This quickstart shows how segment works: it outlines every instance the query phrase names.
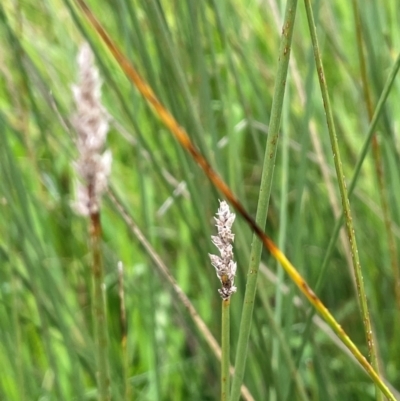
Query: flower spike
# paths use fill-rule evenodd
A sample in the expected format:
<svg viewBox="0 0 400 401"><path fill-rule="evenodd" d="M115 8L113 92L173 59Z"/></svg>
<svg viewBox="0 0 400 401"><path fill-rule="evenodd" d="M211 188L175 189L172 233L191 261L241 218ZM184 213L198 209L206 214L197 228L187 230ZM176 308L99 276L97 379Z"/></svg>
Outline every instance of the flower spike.
<svg viewBox="0 0 400 401"><path fill-rule="evenodd" d="M216 273L222 284L222 288L218 290L223 300L227 300L237 289L234 285L234 279L236 272L237 266L233 259L233 248L232 244L234 240L234 235L231 230L232 225L236 216L234 213L230 212L228 204L224 201L222 201L217 213L217 217L214 218L218 232L218 236L211 236L212 241L219 251L221 256L209 254L211 264L216 268Z"/></svg>

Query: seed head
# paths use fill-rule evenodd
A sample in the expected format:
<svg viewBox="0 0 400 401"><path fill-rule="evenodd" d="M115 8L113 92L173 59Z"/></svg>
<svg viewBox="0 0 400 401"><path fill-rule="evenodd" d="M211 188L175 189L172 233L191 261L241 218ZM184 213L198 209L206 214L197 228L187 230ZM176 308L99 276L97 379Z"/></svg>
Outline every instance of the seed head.
<svg viewBox="0 0 400 401"><path fill-rule="evenodd" d="M218 232L218 236L211 236L212 241L219 251L221 256L209 254L211 264L216 268L216 273L222 284L222 288L218 290L223 300L229 299L232 294L237 291L234 285L234 280L237 267L236 262L233 261L233 249L232 244L234 240L234 234L230 231L235 218L235 214L230 212L228 204L224 201L222 201L217 213L217 217L214 218Z"/></svg>
<svg viewBox="0 0 400 401"><path fill-rule="evenodd" d="M107 183L111 170L112 155L109 150L103 152L109 127L106 111L101 103L101 83L98 71L94 64L94 57L89 45L85 43L81 48L77 59L79 75L78 84L72 87L76 108L76 112L73 118L73 125L77 134L76 143L79 155L78 159L73 165L81 180L77 186L76 200L73 206L77 214L88 215L98 212L101 195L107 189Z"/></svg>

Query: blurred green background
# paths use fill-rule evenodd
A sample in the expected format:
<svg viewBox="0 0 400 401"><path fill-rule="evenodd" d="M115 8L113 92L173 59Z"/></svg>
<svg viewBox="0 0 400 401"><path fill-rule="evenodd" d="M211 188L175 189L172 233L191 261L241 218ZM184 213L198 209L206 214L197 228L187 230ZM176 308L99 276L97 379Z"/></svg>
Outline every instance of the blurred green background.
<svg viewBox="0 0 400 401"><path fill-rule="evenodd" d="M88 246L88 221L72 213L76 177L71 163L77 158L71 121L75 108L70 87L77 81L76 54L85 40L92 46L103 83L102 100L111 120L108 144L114 157L110 185L217 339L220 335L220 310L219 283L207 253L216 251L209 238L216 232L213 219L220 196L201 171L157 119L69 0L4 0L0 6L0 400L96 400L94 348L90 307L91 258ZM277 65L282 15L285 2L276 0L186 1L160 0L100 0L89 2L92 10L191 138L247 208L255 215ZM107 195L102 206L103 250L106 279L110 360L113 400L126 400L126 386L131 400L216 400L219 396L220 365L186 309ZM298 5L273 187L266 230L314 289L341 205L303 2ZM346 354L325 324L316 317L306 330L311 307L265 251L260 274L244 382L255 400L297 400L291 365L295 367L310 400L374 400L374 385L353 359ZM400 8L397 0L365 1L313 1L313 6L346 179L349 183L371 120L364 89L367 85L373 111L400 48ZM400 391L400 302L395 291L400 224L400 114L400 81L396 78L381 114L373 145L363 165L351 203L370 310L376 336L382 375ZM346 236L341 233L316 292L365 355L367 350L352 274L351 256ZM232 362L235 354L252 237L252 233L239 216L235 223L235 257L238 262L237 292L231 300ZM124 262L124 283L128 330L126 352L121 347L117 261ZM363 86L359 50L364 54L366 78ZM281 306L271 314L266 311L278 302ZM380 182L375 168L380 166Z"/></svg>

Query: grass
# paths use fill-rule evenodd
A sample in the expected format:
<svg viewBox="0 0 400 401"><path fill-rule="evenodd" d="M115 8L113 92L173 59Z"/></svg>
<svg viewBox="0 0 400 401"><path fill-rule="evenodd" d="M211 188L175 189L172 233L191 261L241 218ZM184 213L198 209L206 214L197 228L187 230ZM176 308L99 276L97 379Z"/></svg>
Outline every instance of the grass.
<svg viewBox="0 0 400 401"><path fill-rule="evenodd" d="M102 252L105 274L112 400L219 399L220 389L220 362L215 342L221 332L220 286L207 254L214 251L210 238L220 195L141 98L74 5L66 1L6 2L0 6L1 65L0 70L0 130L3 142L0 149L1 251L0 366L5 366L0 379L0 400L50 399L97 399L95 348L91 317L90 273L91 257L88 246L87 221L75 215L69 206L74 196L72 160L76 158L71 120L74 109L71 88L77 77L76 54L83 39L91 43L103 81L103 102L112 119L108 142L113 154L113 169L110 182L114 196L107 196L102 205ZM271 124L281 29L280 17L285 4L249 2L119 2L89 2L92 10L170 112L251 214L255 217L265 149ZM399 359L400 313L396 299L396 269L392 266L397 251L400 215L398 205L399 173L397 105L400 101L396 65L400 48L397 3L387 0L379 4L359 3L358 18L350 1L312 2L325 76L351 208L380 371L397 399L400 386ZM365 356L368 352L361 315L353 282L351 257L345 236L339 236L340 198L304 5L298 2L285 99L282 112L275 167L273 171L266 232L276 241ZM263 253L255 292L243 382L254 400L376 399L373 383L325 325L311 316L307 299L297 303L299 292L270 255ZM240 216L235 223L235 257L238 262L237 292L230 301L230 360L235 361L253 234ZM124 264L123 286L127 324L126 344L120 343L125 331L121 323L119 260ZM382 176L376 179L376 161L370 144L374 134L380 147ZM359 46L363 46L366 79L362 78L359 61ZM127 216L133 219L143 238L127 222ZM371 99L372 115L366 102L365 85ZM160 276L159 262L168 272ZM126 209L116 208L115 199ZM384 195L388 201L382 212Z"/></svg>

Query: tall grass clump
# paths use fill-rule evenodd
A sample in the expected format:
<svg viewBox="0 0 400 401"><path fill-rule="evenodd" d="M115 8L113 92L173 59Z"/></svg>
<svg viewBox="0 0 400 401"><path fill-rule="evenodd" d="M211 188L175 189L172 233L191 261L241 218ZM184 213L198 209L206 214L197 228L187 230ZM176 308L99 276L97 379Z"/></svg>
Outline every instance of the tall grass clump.
<svg viewBox="0 0 400 401"><path fill-rule="evenodd" d="M400 399L400 330L398 249L400 218L398 195L400 186L398 70L400 66L399 11L394 2L332 1L201 2L64 0L44 2L25 1L0 3L0 261L0 366L6 367L0 376L0 400L216 400L352 400ZM234 221L229 219L215 229L214 213L227 205L235 213L235 277L220 263L233 249L224 242L209 242ZM224 245L229 251L211 258L218 275L210 274L210 256Z"/></svg>

